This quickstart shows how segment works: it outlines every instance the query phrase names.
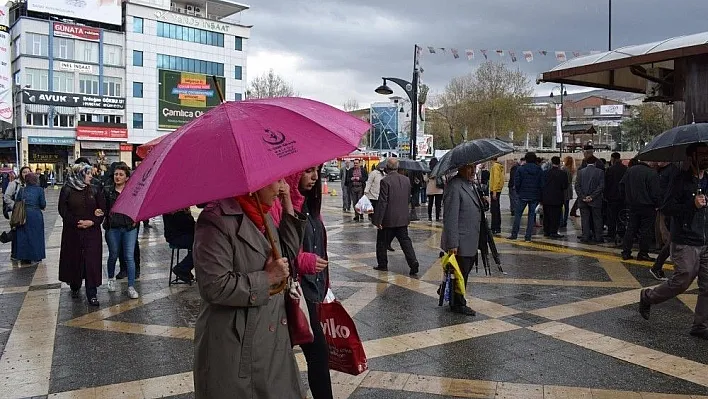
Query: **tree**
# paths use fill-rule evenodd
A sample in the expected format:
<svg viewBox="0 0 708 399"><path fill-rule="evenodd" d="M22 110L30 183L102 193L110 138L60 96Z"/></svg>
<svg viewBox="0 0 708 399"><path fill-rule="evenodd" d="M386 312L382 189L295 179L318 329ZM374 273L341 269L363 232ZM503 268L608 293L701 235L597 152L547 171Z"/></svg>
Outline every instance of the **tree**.
<svg viewBox="0 0 708 399"><path fill-rule="evenodd" d="M649 141L655 136L672 127L672 112L671 107L665 104L653 103L643 103L633 108L632 117L622 123L622 148L626 149L628 144L632 148L639 148Z"/></svg>
<svg viewBox="0 0 708 399"><path fill-rule="evenodd" d="M247 92L247 98L261 98L284 97L295 96L296 94L292 86L288 83L279 75L275 73L273 69L270 69L269 71L253 79Z"/></svg>
<svg viewBox="0 0 708 399"><path fill-rule="evenodd" d="M343 103L343 107L344 111L349 112L359 109L359 104L357 100L353 98L350 98Z"/></svg>

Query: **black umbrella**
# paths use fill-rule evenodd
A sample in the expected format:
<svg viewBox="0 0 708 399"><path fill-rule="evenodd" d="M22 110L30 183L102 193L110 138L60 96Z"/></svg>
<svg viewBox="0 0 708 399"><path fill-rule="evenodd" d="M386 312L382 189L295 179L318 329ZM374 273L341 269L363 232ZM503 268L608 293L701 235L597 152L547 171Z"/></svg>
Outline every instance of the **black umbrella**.
<svg viewBox="0 0 708 399"><path fill-rule="evenodd" d="M506 142L496 139L476 139L471 141L465 141L454 148L444 155L433 169L430 176L442 176L453 170L469 164L478 164L504 155L513 152L514 148Z"/></svg>
<svg viewBox="0 0 708 399"><path fill-rule="evenodd" d="M399 162L399 169L416 172L428 173L430 170L426 164L421 161L416 161L411 159L405 158L397 158ZM385 165L386 160L384 160L379 164L379 168L380 167Z"/></svg>
<svg viewBox="0 0 708 399"><path fill-rule="evenodd" d="M675 127L657 136L640 151L638 155L639 159L647 161L671 162L686 161L686 150L691 144L703 142L708 142L708 123L696 123Z"/></svg>

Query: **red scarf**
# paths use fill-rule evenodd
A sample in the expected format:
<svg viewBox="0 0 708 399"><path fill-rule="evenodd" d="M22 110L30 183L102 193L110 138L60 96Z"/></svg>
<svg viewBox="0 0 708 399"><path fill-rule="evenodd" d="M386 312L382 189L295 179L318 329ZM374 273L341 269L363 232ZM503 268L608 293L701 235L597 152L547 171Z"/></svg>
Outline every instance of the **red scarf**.
<svg viewBox="0 0 708 399"><path fill-rule="evenodd" d="M265 232L265 222L264 218L258 210L258 204L254 196L249 195L237 196L236 199L240 205L244 213L256 226L261 232ZM268 214L271 206L261 203L261 209L264 215Z"/></svg>

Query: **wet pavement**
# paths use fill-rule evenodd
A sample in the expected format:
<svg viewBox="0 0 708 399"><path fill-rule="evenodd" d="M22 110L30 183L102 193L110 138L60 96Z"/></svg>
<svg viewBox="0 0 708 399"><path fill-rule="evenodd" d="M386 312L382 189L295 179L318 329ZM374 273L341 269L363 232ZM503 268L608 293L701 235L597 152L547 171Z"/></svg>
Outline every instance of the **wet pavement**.
<svg viewBox="0 0 708 399"><path fill-rule="evenodd" d="M621 262L618 250L609 245L591 246L577 243L576 219L569 226L566 240L549 240L537 234L532 242L496 239L506 275L492 267L492 276L473 271L468 289L469 304L478 312L475 318L450 313L446 308L438 307L437 288L442 275L438 257L441 223L427 221L427 214L421 207L419 220L409 227L421 268L418 278L411 278L397 242L389 256L389 272L375 272L375 228L366 222L353 222L353 215L341 211L341 197L326 197L324 213L328 231L333 291L355 320L369 360L369 371L357 377L332 372L336 398L708 398L708 343L687 335L698 293L695 283L683 296L652 308L651 322L643 320L636 311L640 288L657 284L649 274L647 262ZM0 398L50 397L55 398L193 398L192 367L193 329L200 301L196 287L167 285L170 251L162 236L163 230L160 218L153 219L154 228L140 231L142 274L136 285L142 297L138 300L127 299L125 282L112 294L104 286L99 288L100 308L88 307L84 298L72 300L69 288L57 281L61 221L56 212L57 191L49 189L45 219L48 259L34 268L11 265L9 244L0 249ZM508 236L511 218L504 205L503 237ZM306 385L306 363L298 350L297 359Z"/></svg>

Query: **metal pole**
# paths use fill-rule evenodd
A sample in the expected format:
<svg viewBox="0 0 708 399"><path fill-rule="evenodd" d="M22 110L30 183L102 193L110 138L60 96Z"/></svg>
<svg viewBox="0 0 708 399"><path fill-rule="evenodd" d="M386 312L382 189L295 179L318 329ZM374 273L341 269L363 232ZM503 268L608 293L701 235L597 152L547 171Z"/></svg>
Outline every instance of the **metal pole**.
<svg viewBox="0 0 708 399"><path fill-rule="evenodd" d="M560 88L560 101L561 119L560 123L561 127L561 140L559 144L559 157L563 158L562 157L563 142L564 136L562 130L563 123L563 119L564 113L563 115L564 99L564 85L565 84L561 83Z"/></svg>
<svg viewBox="0 0 708 399"><path fill-rule="evenodd" d="M19 148L18 131L17 114L18 114L16 106L16 97L19 92L14 89L12 98L13 100L12 108L13 106L13 114L12 123L14 139L15 143L16 163L17 170L19 174L20 163L19 152L20 154Z"/></svg>
<svg viewBox="0 0 708 399"><path fill-rule="evenodd" d="M609 2L608 24L608 51L612 51L612 45L611 41L612 35L612 0L608 0Z"/></svg>
<svg viewBox="0 0 708 399"><path fill-rule="evenodd" d="M418 109L418 90L419 82L418 59L418 46L414 45L413 69L412 92L412 100L411 104L412 108L411 113L411 125L410 142L411 140L410 149L410 159L416 160L417 144Z"/></svg>

